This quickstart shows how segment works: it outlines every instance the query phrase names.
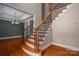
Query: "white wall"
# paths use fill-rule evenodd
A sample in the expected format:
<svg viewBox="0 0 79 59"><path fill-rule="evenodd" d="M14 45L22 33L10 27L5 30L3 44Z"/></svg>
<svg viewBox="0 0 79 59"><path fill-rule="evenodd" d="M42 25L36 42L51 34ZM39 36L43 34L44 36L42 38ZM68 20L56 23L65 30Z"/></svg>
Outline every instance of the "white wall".
<svg viewBox="0 0 79 59"><path fill-rule="evenodd" d="M79 45L79 4L73 4L63 13L62 14L56 21L55 19L55 22L53 24L53 42L56 43L57 43L70 46L77 47L78 49Z"/></svg>
<svg viewBox="0 0 79 59"><path fill-rule="evenodd" d="M25 11L34 15L35 15L36 24L40 23L39 22L40 19L41 21L42 17L41 18L42 14L42 4L40 3L11 3L9 4L10 3L6 4L9 5L19 9Z"/></svg>

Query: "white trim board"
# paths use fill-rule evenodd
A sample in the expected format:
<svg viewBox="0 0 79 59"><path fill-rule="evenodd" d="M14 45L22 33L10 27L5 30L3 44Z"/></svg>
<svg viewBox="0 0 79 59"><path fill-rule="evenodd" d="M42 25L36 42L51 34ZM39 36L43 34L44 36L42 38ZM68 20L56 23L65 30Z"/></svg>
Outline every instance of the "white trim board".
<svg viewBox="0 0 79 59"><path fill-rule="evenodd" d="M16 36L6 37L0 38L0 41L2 39L6 39L15 38L22 37L22 35L18 35L20 36Z"/></svg>
<svg viewBox="0 0 79 59"><path fill-rule="evenodd" d="M75 47L62 44L58 43L52 43L52 44L63 47L63 48L67 48L75 51L79 51L79 48Z"/></svg>

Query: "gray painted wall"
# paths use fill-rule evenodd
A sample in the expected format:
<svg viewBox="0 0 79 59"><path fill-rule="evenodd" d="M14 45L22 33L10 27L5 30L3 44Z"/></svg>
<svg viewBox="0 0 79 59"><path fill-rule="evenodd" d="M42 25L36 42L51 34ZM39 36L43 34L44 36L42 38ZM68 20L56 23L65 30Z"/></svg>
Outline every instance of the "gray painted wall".
<svg viewBox="0 0 79 59"><path fill-rule="evenodd" d="M42 3L42 16L45 17L48 15L49 7L48 3Z"/></svg>
<svg viewBox="0 0 79 59"><path fill-rule="evenodd" d="M23 31L22 31L24 27L24 24L23 23L17 24L11 24L11 21L1 20L0 18L0 38L9 37L18 36L23 35Z"/></svg>
<svg viewBox="0 0 79 59"><path fill-rule="evenodd" d="M71 7L70 7L63 13L62 14L59 18L58 16L58 19L54 21L53 26L53 42L56 43L57 43L70 46L75 47L77 47L78 49L79 45L79 4L72 4Z"/></svg>

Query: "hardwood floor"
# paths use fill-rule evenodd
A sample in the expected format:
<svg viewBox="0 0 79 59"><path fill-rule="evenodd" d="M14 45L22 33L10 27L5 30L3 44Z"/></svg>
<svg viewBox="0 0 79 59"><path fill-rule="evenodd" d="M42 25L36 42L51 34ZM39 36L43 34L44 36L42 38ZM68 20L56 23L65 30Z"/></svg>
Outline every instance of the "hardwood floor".
<svg viewBox="0 0 79 59"><path fill-rule="evenodd" d="M0 56L28 56L28 54L25 54L23 50L21 49L22 45L22 38L14 38L12 39L8 39L0 40Z"/></svg>
<svg viewBox="0 0 79 59"><path fill-rule="evenodd" d="M28 54L24 53L24 52L21 47L22 47L22 38L13 38L15 39L10 39L0 40L0 56L30 56ZM78 51L74 51L69 49L64 48L54 45L49 46L44 52L43 50L43 56L79 56L79 52Z"/></svg>
<svg viewBox="0 0 79 59"><path fill-rule="evenodd" d="M44 52L43 50L43 56L79 56L79 51L75 51L61 47L54 45L49 46Z"/></svg>

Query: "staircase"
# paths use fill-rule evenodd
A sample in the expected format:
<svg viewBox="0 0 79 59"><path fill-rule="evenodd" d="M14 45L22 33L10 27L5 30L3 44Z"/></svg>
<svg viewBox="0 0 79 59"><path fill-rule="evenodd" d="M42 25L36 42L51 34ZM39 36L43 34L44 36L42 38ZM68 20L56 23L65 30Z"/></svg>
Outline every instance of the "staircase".
<svg viewBox="0 0 79 59"><path fill-rule="evenodd" d="M48 33L50 28L51 28L51 25L55 18L58 17L59 14L62 13L62 10L66 9L67 4L65 5L63 5L65 6L58 9L55 10L55 9L58 5L54 7L54 11L49 11L48 16L42 21L41 22L38 26L34 31L32 35L28 37L28 40L25 40L25 44L23 44L22 48L24 52L28 54L29 55L36 55L34 56L38 55L42 55L42 53L43 49L42 49L44 45L43 44L45 43L46 39ZM52 17L52 15L53 15L53 16Z"/></svg>

